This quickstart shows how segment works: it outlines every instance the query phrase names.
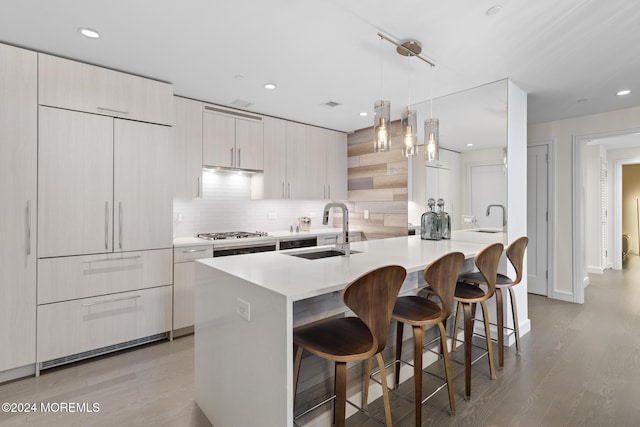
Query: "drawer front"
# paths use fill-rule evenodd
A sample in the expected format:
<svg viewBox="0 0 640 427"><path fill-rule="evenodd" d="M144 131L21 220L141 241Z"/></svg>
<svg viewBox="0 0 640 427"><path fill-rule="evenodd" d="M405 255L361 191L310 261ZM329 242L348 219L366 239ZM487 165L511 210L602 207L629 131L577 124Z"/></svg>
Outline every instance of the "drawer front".
<svg viewBox="0 0 640 427"><path fill-rule="evenodd" d="M104 296L37 306L37 361L42 362L140 338L169 331L172 323L171 305L172 295L171 286L161 287Z"/></svg>
<svg viewBox="0 0 640 427"><path fill-rule="evenodd" d="M199 259L208 258L213 257L213 245L193 245L195 246L174 247L174 262L177 263L187 262Z"/></svg>
<svg viewBox="0 0 640 427"><path fill-rule="evenodd" d="M109 294L172 284L172 249L167 249L157 250L69 257L42 259L38 259L38 304L44 304Z"/></svg>

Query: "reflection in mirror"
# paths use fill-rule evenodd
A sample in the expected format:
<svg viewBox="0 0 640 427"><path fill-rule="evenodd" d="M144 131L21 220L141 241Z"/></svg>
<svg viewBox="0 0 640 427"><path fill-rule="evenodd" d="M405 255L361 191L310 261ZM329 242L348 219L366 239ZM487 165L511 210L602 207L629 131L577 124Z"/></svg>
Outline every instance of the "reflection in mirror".
<svg viewBox="0 0 640 427"><path fill-rule="evenodd" d="M433 117L440 119L440 154L438 162L425 162L424 145L419 146L418 153L409 159L409 194L408 219L410 228L419 227L422 213L426 211L427 198L442 198L445 202L445 211L451 215L452 230L506 231L507 188L506 169L507 129L507 80L499 81L435 99L433 103ZM414 105L418 116L419 144L424 144L424 120L430 117L429 101Z"/></svg>

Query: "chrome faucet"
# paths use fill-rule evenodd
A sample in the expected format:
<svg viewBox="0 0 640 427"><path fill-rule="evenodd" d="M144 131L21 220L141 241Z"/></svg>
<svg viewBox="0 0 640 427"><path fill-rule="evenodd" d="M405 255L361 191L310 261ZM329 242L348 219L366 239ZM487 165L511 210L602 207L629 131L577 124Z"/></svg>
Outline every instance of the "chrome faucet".
<svg viewBox="0 0 640 427"><path fill-rule="evenodd" d="M490 214L490 209L493 207L498 207L502 209L502 224L504 228L506 225L505 207L503 205L499 204L489 204L486 211L486 216L489 216Z"/></svg>
<svg viewBox="0 0 640 427"><path fill-rule="evenodd" d="M341 244L337 242L335 247L337 251L343 252L345 256L350 256L350 249L348 233L348 210L347 206L343 203L337 203L329 203L324 207L323 220L323 225L327 225L329 218L329 214L332 207L336 207L341 209L343 216L342 227L343 239Z"/></svg>

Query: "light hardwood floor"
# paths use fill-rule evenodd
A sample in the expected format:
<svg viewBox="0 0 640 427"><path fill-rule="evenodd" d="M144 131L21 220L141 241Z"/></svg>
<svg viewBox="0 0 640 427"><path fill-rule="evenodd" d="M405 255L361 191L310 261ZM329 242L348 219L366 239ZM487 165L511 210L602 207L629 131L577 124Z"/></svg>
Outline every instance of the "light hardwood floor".
<svg viewBox="0 0 640 427"><path fill-rule="evenodd" d="M631 256L624 271L608 271L602 276L592 275L584 305L576 305L530 295L528 308L533 330L522 339L522 355L516 358L514 346L505 351L505 370L497 372L497 381L489 380L486 360L480 360L473 368L471 401L464 401L464 379L462 366L454 364L457 413L449 416L446 391L442 391L423 405L423 426L637 426L640 413L640 258ZM0 385L0 402L95 402L100 404L100 412L85 414L14 414L0 413L0 426L211 426L193 400L193 335L46 372L40 378L29 378ZM413 426L412 404L392 395L392 410L395 427ZM357 414L348 421L348 425L364 427L381 425ZM400 390L412 395L412 381L407 381ZM376 401L371 407L373 413L383 414ZM432 386L431 380L425 380L425 394ZM239 403L237 410L250 410Z"/></svg>

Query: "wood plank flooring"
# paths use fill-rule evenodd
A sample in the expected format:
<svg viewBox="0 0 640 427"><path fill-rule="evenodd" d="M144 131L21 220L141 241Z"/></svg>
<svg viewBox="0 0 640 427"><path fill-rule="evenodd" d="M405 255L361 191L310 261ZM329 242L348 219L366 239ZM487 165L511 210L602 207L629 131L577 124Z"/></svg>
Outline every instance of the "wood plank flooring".
<svg viewBox="0 0 640 427"><path fill-rule="evenodd" d="M505 369L497 372L497 381L489 380L486 360L481 360L473 366L472 398L465 402L463 366L453 363L457 414L449 415L446 391L442 391L423 405L423 426L636 426L640 417L640 258L631 255L626 270L591 276L591 285L585 289L585 305L570 304L533 295L529 295L529 315L532 325L530 333L522 338L522 356L515 357L515 346L505 350ZM100 404L100 413L34 414L0 413L0 426L211 426L193 400L193 335L43 372L40 378L28 378L0 385L0 402L84 402ZM392 395L392 410L395 427L413 426L412 403ZM348 419L348 426L368 427L381 425L359 414ZM408 396L412 394L412 381L406 381L399 390ZM376 401L371 406L372 412L383 418L381 405ZM434 381L425 376L425 394L433 387ZM239 402L237 410L250 410ZM461 347L457 357L462 357Z"/></svg>

